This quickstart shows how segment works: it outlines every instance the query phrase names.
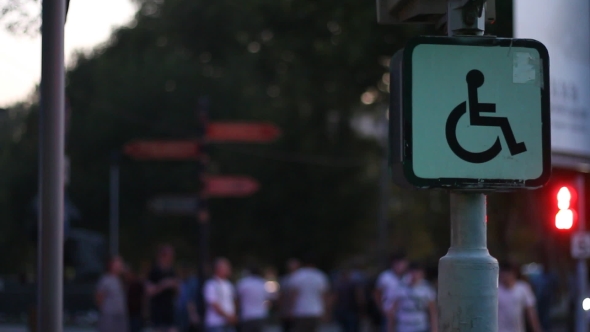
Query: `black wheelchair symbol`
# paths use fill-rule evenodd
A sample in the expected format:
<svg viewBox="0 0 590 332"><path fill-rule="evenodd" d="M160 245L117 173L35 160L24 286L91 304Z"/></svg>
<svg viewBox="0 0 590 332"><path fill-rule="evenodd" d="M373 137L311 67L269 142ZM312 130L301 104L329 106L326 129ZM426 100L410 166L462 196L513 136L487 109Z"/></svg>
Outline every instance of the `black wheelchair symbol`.
<svg viewBox="0 0 590 332"><path fill-rule="evenodd" d="M512 156L528 151L524 142L517 143L509 122L507 118L503 117L489 117L483 116L479 113L496 113L496 105L488 103L479 103L478 98L478 88L482 86L484 82L484 76L482 72L478 70L471 70L466 77L468 89L469 115L471 126L487 126L500 127L504 136L510 152ZM502 151L502 147L499 136L497 137L495 143L487 150L480 152L471 152L464 149L458 141L456 131L459 120L466 113L467 103L463 102L456 107L450 114L446 123L446 139L452 151L460 158L471 163L485 163L495 158Z"/></svg>

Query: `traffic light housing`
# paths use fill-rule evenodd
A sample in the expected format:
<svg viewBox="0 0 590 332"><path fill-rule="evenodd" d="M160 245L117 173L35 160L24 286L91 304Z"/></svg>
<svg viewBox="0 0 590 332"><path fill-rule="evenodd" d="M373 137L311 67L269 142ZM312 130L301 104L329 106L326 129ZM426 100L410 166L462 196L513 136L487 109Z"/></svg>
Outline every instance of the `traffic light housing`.
<svg viewBox="0 0 590 332"><path fill-rule="evenodd" d="M577 197L577 193L573 187L569 186L560 186L556 194L557 211L555 215L555 229L566 231L571 229L574 225L576 221L577 217L575 207Z"/></svg>

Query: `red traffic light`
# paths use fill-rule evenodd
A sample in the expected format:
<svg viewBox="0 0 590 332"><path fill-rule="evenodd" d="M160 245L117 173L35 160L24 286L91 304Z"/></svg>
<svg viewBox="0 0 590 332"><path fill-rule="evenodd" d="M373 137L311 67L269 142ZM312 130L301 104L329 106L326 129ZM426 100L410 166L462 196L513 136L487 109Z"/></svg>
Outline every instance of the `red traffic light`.
<svg viewBox="0 0 590 332"><path fill-rule="evenodd" d="M555 227L560 230L568 230L572 228L574 223L575 216L573 210L571 209L574 191L569 188L565 186L560 188L557 194L557 203L558 211L555 217Z"/></svg>

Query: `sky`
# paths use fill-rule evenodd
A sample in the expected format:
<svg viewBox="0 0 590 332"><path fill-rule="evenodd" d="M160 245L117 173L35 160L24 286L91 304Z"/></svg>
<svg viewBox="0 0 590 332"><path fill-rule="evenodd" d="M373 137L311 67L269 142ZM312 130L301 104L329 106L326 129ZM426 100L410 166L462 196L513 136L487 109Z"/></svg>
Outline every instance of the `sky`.
<svg viewBox="0 0 590 332"><path fill-rule="evenodd" d="M135 6L128 0L101 0L97 1L85 0L71 0L65 30L65 50L66 64L70 64L71 54L76 50L90 50L95 46L107 41L113 29L121 25L125 25L131 21L135 12ZM0 107L5 107L25 99L39 82L41 67L41 36L28 36L14 35L0 28L0 85Z"/></svg>

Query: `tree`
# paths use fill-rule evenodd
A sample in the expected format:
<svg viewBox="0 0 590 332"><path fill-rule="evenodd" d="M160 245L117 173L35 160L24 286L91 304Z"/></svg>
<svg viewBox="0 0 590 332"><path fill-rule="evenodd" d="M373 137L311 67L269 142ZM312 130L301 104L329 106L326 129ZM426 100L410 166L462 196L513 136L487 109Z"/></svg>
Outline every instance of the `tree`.
<svg viewBox="0 0 590 332"><path fill-rule="evenodd" d="M4 23L6 29L13 33L33 33L33 30L39 28L39 18L36 13L39 6L37 1L23 0L6 0L6 2L0 6L0 21Z"/></svg>
<svg viewBox="0 0 590 332"><path fill-rule="evenodd" d="M16 34L35 35L39 31L41 20L38 14L40 11L40 1L34 0L4 0L4 3L0 4L0 22L4 23L6 29L12 33ZM66 7L66 18L69 8L70 0L64 0Z"/></svg>
<svg viewBox="0 0 590 332"><path fill-rule="evenodd" d="M245 174L253 176L261 182L261 191L250 198L213 200L212 204L213 252L240 261L249 256L257 256L268 263L279 264L287 257L314 250L328 267L356 253L373 254L371 244L375 236L378 170L382 151L374 141L361 137L351 128L350 121L360 113L378 113L384 110L388 96L388 59L412 35L434 32L423 26L381 27L376 25L374 7L358 1L220 0L213 2L202 0L142 0L133 23L114 32L109 42L88 54L78 54L75 65L67 74L67 95L72 108L71 127L66 148L71 159L71 196L86 218L82 227L107 232L109 154L132 139L190 138L195 136L195 107L200 96L209 96L212 120L247 120L276 122L283 130L284 136L275 143L267 145L217 145L213 147L211 172L221 174ZM122 163L121 184L121 243L124 255L136 262L147 257L158 242L171 240L186 260L196 258L196 227L194 218L166 217L155 215L146 209L146 202L155 195L166 193L190 193L196 190L196 165L190 162L138 162L127 160ZM416 258L434 258L444 254L448 245L448 201L446 195L396 189L393 194L391 210L391 249L403 246ZM25 196L35 194L35 167L28 164L30 157L6 161L13 172L27 174L14 178L15 188L22 192L16 205L25 206ZM16 146L32 153L36 151L36 135L30 134ZM34 110L26 121L35 122Z"/></svg>
<svg viewBox="0 0 590 332"><path fill-rule="evenodd" d="M363 178L362 156L376 147L356 138L348 123L360 95L386 71L379 62L379 54L374 51L371 67L364 66L363 51L376 36L369 37L369 31L360 30L361 21L326 4L294 4L260 1L239 4L231 1L209 2L168 1L163 3L144 2L136 18L137 26L118 30L108 46L89 56L80 55L76 66L68 75L68 95L73 107L72 126L69 147L72 160L72 193L100 192L101 200L83 202L81 208L97 218L96 225L106 218L106 155L127 141L137 137L152 138L191 137L193 128L196 97L210 95L213 119L271 120L284 127L284 138L274 146L255 147L218 146L213 153L213 168L224 174L239 173L255 175L262 183L262 192L251 199L213 201L214 251L235 257L249 249L251 253L275 261L309 248L311 242L322 256L331 259L335 256L334 247L346 248L343 253L359 249L349 243L365 218L375 180ZM175 165L155 163L129 163L123 170L123 205L126 212L143 220L140 227L136 217L123 216L128 228L161 235L163 218L145 212L145 200L161 191L193 191L194 167L188 163ZM370 38L352 46L342 42L342 35L356 33ZM334 128L327 130L327 114L335 114L338 118ZM181 240L176 234L170 236L176 241L192 242L194 238L188 231ZM327 167L320 162L326 158L346 161ZM364 16L374 15L370 9L355 5ZM177 229L183 229L188 221L175 220ZM282 161L286 150L289 162ZM374 33L383 34L373 25ZM109 124L108 130L99 124Z"/></svg>

